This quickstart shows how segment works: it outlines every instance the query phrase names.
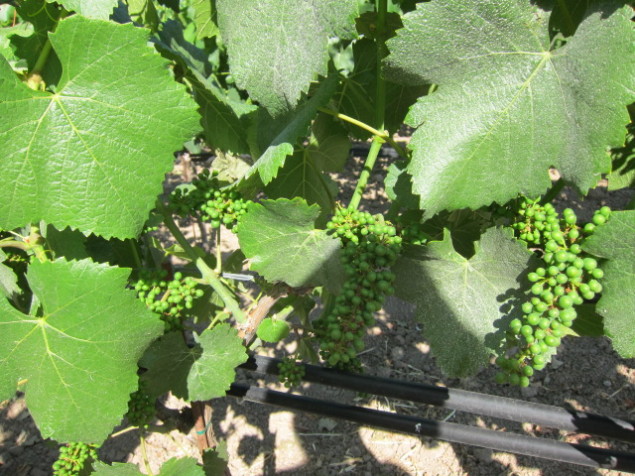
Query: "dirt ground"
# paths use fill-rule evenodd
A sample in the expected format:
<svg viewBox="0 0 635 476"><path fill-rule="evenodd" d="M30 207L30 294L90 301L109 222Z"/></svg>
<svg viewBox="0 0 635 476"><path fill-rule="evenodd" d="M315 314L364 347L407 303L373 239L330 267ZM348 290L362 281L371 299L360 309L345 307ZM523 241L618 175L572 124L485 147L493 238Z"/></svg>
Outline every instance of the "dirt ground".
<svg viewBox="0 0 635 476"><path fill-rule="evenodd" d="M231 475L331 475L348 474L364 476L392 475L549 476L586 475L617 475L625 473L587 468L384 431L345 422L224 397L213 401L213 429L216 436L227 443ZM422 325L414 320L412 306L391 297L368 333L367 350L362 357L366 374L428 383L561 406L635 421L635 359L621 360L612 349L608 339L567 338L552 364L534 378L530 388L522 389L499 386L493 380L495 369L491 367L468 379L448 379L438 368L422 333ZM387 398L362 398L352 392L304 383L296 392L310 396L410 415L571 442L579 442L635 452L635 446L586 436L577 436L529 424L518 424ZM44 476L52 474L50 466L57 456L57 444L42 439L29 414L21 395L0 408L0 476ZM155 421L157 431L146 438L147 455L154 475L165 460L175 456L197 456L194 431L190 428L177 429L174 420ZM139 433L131 431L107 440L99 452L104 461L134 462L147 472L142 462ZM619 209L632 198L632 192L610 193L601 186L582 202L572 190L564 190L557 200L561 207L572 206L583 212L607 204ZM346 195L359 168L359 161L354 161L341 182ZM293 350L293 341L259 351L266 355L280 355L282 348ZM383 197L370 184L369 198L378 209L383 206ZM185 405L171 396L162 403L178 412ZM275 389L284 388L270 378L255 381ZM239 381L250 377L239 371ZM372 178L376 182L382 178L376 173ZM381 157L384 165L391 157Z"/></svg>

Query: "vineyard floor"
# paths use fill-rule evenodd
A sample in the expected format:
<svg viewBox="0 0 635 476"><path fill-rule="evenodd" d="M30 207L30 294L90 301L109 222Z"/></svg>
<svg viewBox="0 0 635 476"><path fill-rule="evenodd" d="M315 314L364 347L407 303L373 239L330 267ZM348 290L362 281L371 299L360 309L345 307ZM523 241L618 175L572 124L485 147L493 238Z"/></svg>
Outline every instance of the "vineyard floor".
<svg viewBox="0 0 635 476"><path fill-rule="evenodd" d="M365 476L394 475L521 476L620 475L617 471L595 470L383 431L344 422L227 398L213 400L214 432L218 440L226 440L231 474L235 476L251 475L326 476L344 474ZM525 389L503 387L493 383L495 368L489 368L468 379L448 379L441 373L409 305L391 298L367 336L367 352L362 356L367 374L436 384L562 406L635 420L635 359L622 360L613 352L607 339L566 339L553 364L534 378L532 385ZM25 406L22 396L0 407L0 476L45 476L51 474L50 466L57 456L57 445L41 438ZM601 438L582 437L527 424L515 424L387 398L359 398L352 392L306 384L297 391L305 395L440 420L573 442L607 446ZM171 457L197 454L193 430L181 432L169 421L163 424L163 431L147 438L148 457L155 475L161 463ZM101 448L100 457L105 461L137 462L144 473L138 433L133 431L111 439ZM622 193L610 193L600 186L584 201L577 200L575 192L565 189L558 198L560 206L573 206L580 214L606 204L618 208L632 198ZM372 212L385 208L384 195L371 183L368 198L372 200ZM259 349L262 354L276 356L294 348L291 341L274 348ZM339 179L350 194L356 172L354 166ZM172 397L164 402L167 407L178 409L183 404ZM615 443L613 448L635 452L634 445ZM180 180L180 165L169 181L169 187ZM199 230L185 224L183 230L191 236ZM271 388L283 388L268 377ZM383 165L391 159L382 156Z"/></svg>

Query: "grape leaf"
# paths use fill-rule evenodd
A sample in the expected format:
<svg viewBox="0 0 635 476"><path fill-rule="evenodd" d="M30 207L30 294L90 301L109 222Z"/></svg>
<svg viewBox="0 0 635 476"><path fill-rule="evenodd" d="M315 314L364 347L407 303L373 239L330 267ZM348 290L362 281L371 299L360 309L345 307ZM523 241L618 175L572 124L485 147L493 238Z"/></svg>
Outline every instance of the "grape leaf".
<svg viewBox="0 0 635 476"><path fill-rule="evenodd" d="M522 317L521 305L523 296L518 290L520 274L527 272L532 254L506 230L489 229L475 245L476 252L472 258L466 259L454 250L450 234L446 231L443 241L430 243L427 247L410 246L393 268L397 276L395 287L397 296L417 305L417 317L425 326L424 332L439 365L449 376L465 376L473 373L487 363L490 356L499 352L508 322L515 317Z"/></svg>
<svg viewBox="0 0 635 476"><path fill-rule="evenodd" d="M417 10L404 16L404 28L388 42L387 77L410 84L438 83L438 91L420 99L410 111L407 122L418 129L412 137L413 158L407 170L413 178L413 192L420 195L420 205L430 216L443 209L476 208L494 202L505 203L520 192L528 196L539 196L550 186L548 167L555 166L565 179L585 190L593 186L611 166L607 148L622 145L628 116L625 106L635 99L635 76L634 33L630 19L633 10L616 1L588 2L586 14L574 34L561 47L549 37L549 15L533 2L490 0L448 0L417 4Z"/></svg>
<svg viewBox="0 0 635 476"><path fill-rule="evenodd" d="M168 333L152 345L140 361L140 365L149 370L141 377L147 382L149 391L158 396L170 390L177 396L190 401L201 401L224 396L226 391L235 378L235 367L247 361L247 355L236 330L231 328L228 324L221 324L202 333L197 339L197 344L192 348L187 347L181 334L177 332Z"/></svg>
<svg viewBox="0 0 635 476"><path fill-rule="evenodd" d="M205 476L205 472L203 468L199 466L195 458L188 457L182 458L175 457L168 460L161 466L160 471L157 476ZM143 473L140 472L138 466L132 463L113 463L110 465L100 461L93 463L94 470L91 474L99 476L143 476Z"/></svg>
<svg viewBox="0 0 635 476"><path fill-rule="evenodd" d="M26 380L25 390L27 405L43 437L63 441L82 441L100 443L120 421L126 411L130 393L137 388L137 361L150 342L162 333L163 325L135 296L133 292L125 289L130 270L97 264L90 260L72 261L57 260L53 262L35 262L28 267L27 278L31 289L42 305L43 313L41 317L28 316L11 307L5 299L0 299L0 325L3 337L0 341L0 396L15 391L18 381Z"/></svg>
<svg viewBox="0 0 635 476"><path fill-rule="evenodd" d="M237 233L241 248L250 262L250 267L261 274L265 279L271 282L281 281L295 287L310 285L325 285L330 289L337 291L341 285L342 273L339 257L340 241L326 234L326 230L314 230L314 223L320 213L320 208L316 205L309 206L303 199L291 199L265 200L260 203L250 203L246 214L242 217Z"/></svg>
<svg viewBox="0 0 635 476"><path fill-rule="evenodd" d="M152 0L126 0L128 7L128 12L132 20L136 22L152 28L153 30L156 28L160 21L156 8Z"/></svg>
<svg viewBox="0 0 635 476"><path fill-rule="evenodd" d="M230 70L239 87L248 91L251 97L264 106L274 118L294 109L302 93L307 91L310 83L320 75L326 77L328 60L328 42L330 37L352 38L354 34L354 19L358 13L358 0L291 0L284 2L273 0L217 0L217 13L219 30L228 50Z"/></svg>
<svg viewBox="0 0 635 476"><path fill-rule="evenodd" d="M114 9L117 4L117 0L54 0L54 2L62 5L66 10L78 13L85 17L104 20L108 20ZM53 3L53 0L47 0L48 2Z"/></svg>
<svg viewBox="0 0 635 476"><path fill-rule="evenodd" d="M197 29L197 39L210 38L214 36L218 33L218 28L213 21L214 9L213 0L194 0L191 5L194 8L195 14L193 19Z"/></svg>
<svg viewBox="0 0 635 476"><path fill-rule="evenodd" d="M324 215L332 213L333 204L338 192L338 187L329 176L319 170L308 150L298 152L286 161L285 166L279 170L278 175L264 190L269 198L300 197L305 199L308 204L318 204L322 210Z"/></svg>
<svg viewBox="0 0 635 476"><path fill-rule="evenodd" d="M308 151L311 161L313 161L319 170L333 172L338 172L342 170L349 156L351 146L351 142L346 131L340 122L328 114L323 113L319 113L312 125L312 136Z"/></svg>
<svg viewBox="0 0 635 476"><path fill-rule="evenodd" d="M275 178L279 170L285 163L286 157L292 154L294 150L293 146L298 139L307 135L309 125L317 113L318 108L326 104L335 91L336 83L336 77L332 75L316 86L316 90L310 98L301 104L291 113L274 119L268 112L261 108L252 117L252 125L249 131L249 139L252 156L258 158L245 177L249 178L257 172L265 186Z"/></svg>
<svg viewBox="0 0 635 476"><path fill-rule="evenodd" d="M353 54L355 65L351 74L344 78L335 97L338 105L338 111L377 128L376 120L375 102L377 77L377 56L375 42L367 38L355 42L353 46ZM384 128L391 132L396 132L401 126L410 106L414 104L418 98L427 92L429 86L423 85L404 85L385 80L386 96L384 119ZM345 123L351 134L360 139L365 139L372 137L370 133L352 124Z"/></svg>
<svg viewBox="0 0 635 476"><path fill-rule="evenodd" d="M165 22L155 42L160 51L167 57L176 61L183 67L185 76L191 81L195 92L195 98L200 107L199 111L202 117L201 123L204 129L206 142L211 148L215 148L236 153L247 153L249 149L247 142L247 130L250 123L249 116L258 108L230 97L212 80L211 73L212 67L208 60L208 53L185 40L182 26L178 21L170 20Z"/></svg>
<svg viewBox="0 0 635 476"><path fill-rule="evenodd" d="M629 187L635 187L635 124L632 123L627 126L628 131L625 146L612 150L612 155L613 169L607 177L609 184L609 190L617 190Z"/></svg>
<svg viewBox="0 0 635 476"><path fill-rule="evenodd" d="M0 116L5 118L0 125L0 162L7 185L0 192L0 227L10 229L43 219L61 229L71 225L86 234L92 232L102 236L133 237L140 232L157 195L161 192L164 175L172 168L172 153L200 129L194 103L183 88L171 78L164 61L147 43L147 34L143 29L75 16L60 21L57 31L50 35L51 43L64 68L55 93L34 91L19 81L4 58L0 58Z"/></svg>
<svg viewBox="0 0 635 476"><path fill-rule="evenodd" d="M583 250L608 261L600 265L605 274L602 281L603 289L602 295L596 306L596 311L604 317L604 330L611 337L614 349L624 358L635 358L635 211L630 211L614 211L606 224L597 228L592 236L585 240Z"/></svg>
<svg viewBox="0 0 635 476"><path fill-rule="evenodd" d="M18 283L18 279L16 275L12 269L2 263L6 259L6 255L0 250L0 294L1 294L10 299L21 292Z"/></svg>

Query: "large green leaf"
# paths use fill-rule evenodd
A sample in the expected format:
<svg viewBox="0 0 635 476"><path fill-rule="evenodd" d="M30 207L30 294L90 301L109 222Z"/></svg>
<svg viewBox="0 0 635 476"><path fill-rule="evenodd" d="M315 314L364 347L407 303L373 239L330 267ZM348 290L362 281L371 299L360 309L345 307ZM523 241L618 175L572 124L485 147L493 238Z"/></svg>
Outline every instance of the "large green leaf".
<svg viewBox="0 0 635 476"><path fill-rule="evenodd" d="M86 234L92 232L102 236L132 237L140 232L157 195L161 192L164 176L172 167L172 152L199 130L194 102L170 76L165 63L147 43L147 32L132 25L121 25L98 20L89 20L77 15L61 21L55 33L50 35L50 41L64 68L55 93L35 91L20 82L4 59L0 59L0 159L5 185L0 192L0 227L10 229L43 219L61 229L71 225Z"/></svg>
<svg viewBox="0 0 635 476"><path fill-rule="evenodd" d="M137 361L151 341L162 333L163 324L135 296L133 292L125 289L130 270L97 264L89 260L71 262L60 260L46 263L35 262L29 267L27 278L31 289L42 304L42 317L27 316L15 309L3 298L0 302L0 399L15 391L18 381L27 381L24 386L28 408L43 436L60 441L84 441L100 443L119 422L126 411L130 393L137 388Z"/></svg>
<svg viewBox="0 0 635 476"><path fill-rule="evenodd" d="M417 5L417 10L404 16L404 28L388 43L387 76L411 84L436 83L439 90L417 102L409 114L408 123L419 128L412 137L413 160L407 169L413 179L413 191L421 197L420 204L430 216L443 209L477 208L495 201L502 204L520 193L530 196L541 195L550 185L548 167L555 166L565 178L584 190L593 186L611 166L607 148L622 145L628 116L625 106L635 99L635 37L631 23L632 9L615 0L588 2L587 10L575 33L561 48L549 37L549 14L538 7L537 2L505 0L437 0Z"/></svg>
<svg viewBox="0 0 635 476"><path fill-rule="evenodd" d="M250 262L250 267L271 282L281 281L295 287L310 285L325 285L334 290L338 290L342 277L342 272L339 257L340 241L328 235L325 230L316 230L313 225L320 213L320 208L316 205L309 206L303 199L290 199L266 200L260 203L249 203L248 212L243 217L237 231L241 248Z"/></svg>
<svg viewBox="0 0 635 476"><path fill-rule="evenodd" d="M612 213L610 220L605 225L598 227L592 236L586 240L583 246L586 251L607 260L601 267L605 273L602 283L604 287L601 298L596 306L596 311L604 317L604 330L611 337L614 348L624 358L635 358L635 211L617 211Z"/></svg>
<svg viewBox="0 0 635 476"><path fill-rule="evenodd" d="M236 331L227 324L222 324L204 332L197 338L197 344L191 348L187 347L181 334L177 332L169 333L153 344L140 361L140 365L148 369L142 378L147 382L149 390L156 396L171 390L176 396L192 401L201 401L224 396L230 385L235 379L235 368L247 360L245 349Z"/></svg>
<svg viewBox="0 0 635 476"><path fill-rule="evenodd" d="M251 117L252 122L249 132L250 149L253 157L258 158L247 175L248 178L257 172L265 186L275 178L279 170L285 163L286 157L293 154L295 143L302 137L306 136L311 122L315 117L320 107L326 104L335 91L336 83L336 77L332 75L321 82L309 99L303 102L292 112L274 119L267 111L261 108Z"/></svg>
<svg viewBox="0 0 635 476"><path fill-rule="evenodd" d="M61 4L66 10L73 11L82 15L85 17L98 19L107 20L113 12L113 10L117 4L117 0L55 0L55 3ZM48 2L53 3L53 0L47 0Z"/></svg>
<svg viewBox="0 0 635 476"><path fill-rule="evenodd" d="M523 316L520 306L522 295L519 291L519 276L527 270L532 254L506 230L489 229L475 245L476 252L472 258L466 259L454 250L450 234L446 232L443 241L430 243L427 247L411 246L393 268L397 276L395 287L398 296L415 304L417 317L424 325L424 336L430 343L431 349L442 369L450 376L465 376L473 373L487 363L490 356L499 352L508 322L513 318Z"/></svg>
<svg viewBox="0 0 635 476"><path fill-rule="evenodd" d="M293 110L302 93L307 91L310 83L320 75L326 77L328 60L328 41L332 36L351 37L354 33L354 20L358 12L358 0L287 0L283 2L276 0L217 0L218 23L223 40L227 46L231 72L238 86L248 91L251 97L259 102L275 117Z"/></svg>

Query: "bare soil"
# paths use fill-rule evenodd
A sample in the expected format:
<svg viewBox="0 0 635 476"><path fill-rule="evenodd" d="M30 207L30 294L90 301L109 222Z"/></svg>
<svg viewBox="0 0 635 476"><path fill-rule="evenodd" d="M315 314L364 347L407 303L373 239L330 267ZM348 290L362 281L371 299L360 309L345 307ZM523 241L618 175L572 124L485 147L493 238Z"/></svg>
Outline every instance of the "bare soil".
<svg viewBox="0 0 635 476"><path fill-rule="evenodd" d="M229 469L232 475L329 475L348 474L365 476L390 475L468 475L472 476L511 475L525 476L620 475L617 471L598 470L449 443L428 438L393 433L345 422L248 402L227 397L212 401L214 433L218 439L226 441L229 457ZM495 370L492 366L470 378L459 380L445 377L437 366L424 337L426 328L414 318L412 306L396 299L390 299L367 335L367 350L362 357L366 374L435 384L567 407L626 419L635 420L635 359L620 359L606 338L566 339L552 364L536 376L529 388L521 389L497 385L493 380ZM352 392L303 383L296 391L305 395L383 410L570 442L582 443L634 452L635 446L583 435L575 435L530 424L516 424L388 398L362 398ZM29 414L22 395L0 406L0 476L44 476L52 474L51 463L57 458L58 444L42 439ZM155 422L157 431L146 438L146 448L152 471L156 474L163 461L175 456L199 456L192 427L183 427L181 419L166 418ZM560 207L573 206L580 214L606 204L618 210L634 197L632 191L612 193L600 186L583 201L571 190L564 190L556 200ZM137 463L145 474L138 431L131 431L107 440L99 452L102 460ZM381 174L374 174L366 197L372 205L371 211L385 209L385 198L380 191ZM350 193L361 161L357 158L338 179L343 188L343 201ZM260 353L273 356L293 350L295 344L291 340L274 347L259 349ZM167 396L163 404L177 413L185 408L185 403ZM270 377L257 381L275 389L284 388ZM194 227L183 228L191 236L200 235ZM392 158L382 156L379 166L385 166ZM180 180L178 174L170 182ZM239 372L239 380L247 377ZM229 241L228 249L236 244Z"/></svg>

